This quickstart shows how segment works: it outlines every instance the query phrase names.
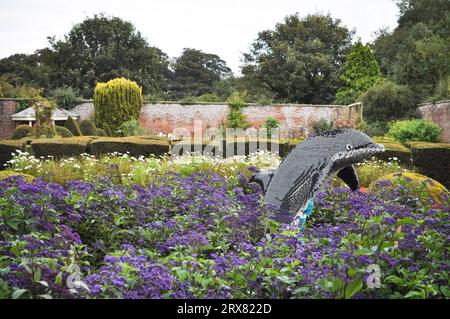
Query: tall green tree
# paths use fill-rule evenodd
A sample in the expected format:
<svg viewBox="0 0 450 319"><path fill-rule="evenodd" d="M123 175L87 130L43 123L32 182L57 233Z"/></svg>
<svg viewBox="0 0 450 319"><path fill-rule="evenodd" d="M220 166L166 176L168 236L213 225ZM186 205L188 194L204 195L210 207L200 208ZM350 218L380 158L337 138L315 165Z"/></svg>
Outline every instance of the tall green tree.
<svg viewBox="0 0 450 319"><path fill-rule="evenodd" d="M219 81L231 75L231 69L227 66L225 61L221 59L218 55L206 53L199 50L189 48L185 48L181 56L176 59L172 64L173 73L170 80L170 89L175 99L180 99L189 96L199 96L203 94L212 93Z"/></svg>
<svg viewBox="0 0 450 319"><path fill-rule="evenodd" d="M367 91L371 87L382 79L380 68L369 47L364 45L360 42L353 45L352 49L348 55L341 78L344 84L344 86L339 89L336 95L335 103L342 104L349 104L355 102L361 94Z"/></svg>
<svg viewBox="0 0 450 319"><path fill-rule="evenodd" d="M101 14L85 19L82 23L75 25L62 41L49 37L50 49L43 58L51 68L50 81L61 86L69 86L80 90L85 97L91 97L96 83L107 81L113 78L124 77L137 81L143 88L144 94L154 93L164 89L165 79L168 73L168 58L162 51L149 45L140 32L136 30L133 24L116 17L108 17Z"/></svg>
<svg viewBox="0 0 450 319"><path fill-rule="evenodd" d="M48 88L50 86L49 79L49 74L50 70L48 66L42 63L42 50L38 50L33 54L15 54L0 60L0 71L2 82L5 82L16 88L25 86L30 87Z"/></svg>
<svg viewBox="0 0 450 319"><path fill-rule="evenodd" d="M260 32L256 41L252 44L250 52L244 55L244 63L242 70L243 76L249 78L250 82L267 89L274 93L276 99L289 102L316 103L328 103L334 100L336 91L341 83L339 75L345 62L346 56L350 50L353 33L343 26L339 19L334 19L329 15L314 14L302 18L297 14L286 17L283 22L276 25L274 30L268 30Z"/></svg>
<svg viewBox="0 0 450 319"><path fill-rule="evenodd" d="M450 22L450 0L401 0L397 1L400 11L400 16L398 20L398 26L391 32L385 29L380 31L372 47L376 58L384 75L397 83L409 86L415 93L416 100L423 100L432 95L441 82L447 80L450 74L450 32L448 26Z"/></svg>

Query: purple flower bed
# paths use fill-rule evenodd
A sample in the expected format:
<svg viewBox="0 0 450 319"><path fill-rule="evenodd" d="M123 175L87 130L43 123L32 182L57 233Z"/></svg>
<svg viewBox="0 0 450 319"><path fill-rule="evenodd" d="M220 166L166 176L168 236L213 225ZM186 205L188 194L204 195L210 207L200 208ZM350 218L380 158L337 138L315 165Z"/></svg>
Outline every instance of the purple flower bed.
<svg viewBox="0 0 450 319"><path fill-rule="evenodd" d="M446 193L440 202L404 199L404 188L371 195L337 188L319 195L313 215L300 237L296 229L269 219L258 190L246 190L216 175L196 174L185 177L171 172L149 186L118 187L105 178L95 183L74 181L62 186L36 179L28 183L15 176L0 182L0 298L297 298L445 298L450 295L448 254L450 201Z"/></svg>

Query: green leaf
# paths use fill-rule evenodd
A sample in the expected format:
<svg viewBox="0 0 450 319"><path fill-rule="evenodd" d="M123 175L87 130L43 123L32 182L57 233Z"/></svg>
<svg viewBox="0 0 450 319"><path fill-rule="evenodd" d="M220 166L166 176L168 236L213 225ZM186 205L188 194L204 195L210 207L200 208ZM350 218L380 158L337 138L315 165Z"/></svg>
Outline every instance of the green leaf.
<svg viewBox="0 0 450 319"><path fill-rule="evenodd" d="M371 249L367 248L360 248L362 249L358 249L355 253L355 256L367 255L368 256L373 254L374 253Z"/></svg>
<svg viewBox="0 0 450 319"><path fill-rule="evenodd" d="M346 286L345 293L345 298L349 299L350 298L362 289L363 285L363 280L361 279L356 279Z"/></svg>
<svg viewBox="0 0 450 319"><path fill-rule="evenodd" d="M397 224L398 226L408 224L412 225L416 225L416 221L413 219L409 217L405 217L407 218L404 218L398 221Z"/></svg>
<svg viewBox="0 0 450 319"><path fill-rule="evenodd" d="M302 287L295 289L293 292L294 295L303 294L305 294L309 292L309 287Z"/></svg>
<svg viewBox="0 0 450 319"><path fill-rule="evenodd" d="M53 299L51 295L47 294L43 294L45 295L39 295L40 298L45 299Z"/></svg>
<svg viewBox="0 0 450 319"><path fill-rule="evenodd" d="M62 282L62 277L63 279L62 274L62 272L59 272L55 279L55 284L60 285Z"/></svg>
<svg viewBox="0 0 450 319"><path fill-rule="evenodd" d="M14 291L12 295L12 299L18 299L24 295L24 294L28 292L28 290L26 289L18 289Z"/></svg>
<svg viewBox="0 0 450 319"><path fill-rule="evenodd" d="M39 268L38 270L34 272L33 278L35 282L39 282L41 279L41 271Z"/></svg>
<svg viewBox="0 0 450 319"><path fill-rule="evenodd" d="M256 272L251 272L247 277L248 279L252 281L256 281L257 277L258 277L258 273Z"/></svg>
<svg viewBox="0 0 450 319"><path fill-rule="evenodd" d="M440 289L443 294L446 298L450 297L450 288L447 286L441 286Z"/></svg>
<svg viewBox="0 0 450 319"><path fill-rule="evenodd" d="M185 281L186 280L188 276L188 272L187 270L179 269L175 272L177 273L177 277L182 281Z"/></svg>

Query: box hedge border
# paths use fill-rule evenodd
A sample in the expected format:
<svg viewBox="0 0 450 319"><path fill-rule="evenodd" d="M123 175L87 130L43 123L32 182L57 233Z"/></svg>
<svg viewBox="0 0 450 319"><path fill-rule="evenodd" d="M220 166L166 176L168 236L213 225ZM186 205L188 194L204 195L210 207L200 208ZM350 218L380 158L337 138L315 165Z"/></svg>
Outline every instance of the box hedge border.
<svg viewBox="0 0 450 319"><path fill-rule="evenodd" d="M407 144L411 149L413 161L416 169L420 173L436 180L443 184L446 188L450 189L450 144L438 143L412 142Z"/></svg>
<svg viewBox="0 0 450 319"><path fill-rule="evenodd" d="M26 142L26 141L22 139L23 140L6 140L0 141L0 170L6 169L5 168L5 164L12 159L12 153L14 153L18 150L23 151L25 150Z"/></svg>
<svg viewBox="0 0 450 319"><path fill-rule="evenodd" d="M154 140L132 137L119 138L109 137L102 137L96 139L89 143L89 153L96 156L104 154L117 152L123 154L128 153L132 156L138 157L139 156L143 156L147 157L151 155L160 156L167 154L170 150L169 142L162 140Z"/></svg>

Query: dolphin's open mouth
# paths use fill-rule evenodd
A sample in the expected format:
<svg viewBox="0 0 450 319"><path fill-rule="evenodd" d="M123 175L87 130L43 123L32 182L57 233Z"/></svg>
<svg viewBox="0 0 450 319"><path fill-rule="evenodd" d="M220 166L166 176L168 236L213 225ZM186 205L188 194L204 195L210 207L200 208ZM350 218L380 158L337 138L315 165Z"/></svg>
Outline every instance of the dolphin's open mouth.
<svg viewBox="0 0 450 319"><path fill-rule="evenodd" d="M339 152L332 157L332 161L337 164L343 162L347 162L350 164L356 163L369 158L377 154L381 153L385 151L384 145L375 143L369 143L367 144L358 146L349 150Z"/></svg>
<svg viewBox="0 0 450 319"><path fill-rule="evenodd" d="M359 187L359 180L355 169L352 164L360 162L373 156L377 154L385 151L384 145L375 143L370 143L345 151L337 153L332 159L336 169L338 170L338 177L342 179L353 191L357 190Z"/></svg>

